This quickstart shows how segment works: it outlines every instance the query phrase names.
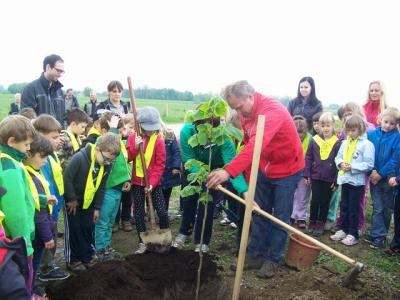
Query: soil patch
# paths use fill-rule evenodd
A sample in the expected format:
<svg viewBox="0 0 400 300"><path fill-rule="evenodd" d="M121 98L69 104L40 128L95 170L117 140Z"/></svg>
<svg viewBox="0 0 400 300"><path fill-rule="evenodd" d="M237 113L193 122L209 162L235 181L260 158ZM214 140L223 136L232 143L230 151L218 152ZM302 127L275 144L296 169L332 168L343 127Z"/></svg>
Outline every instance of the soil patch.
<svg viewBox="0 0 400 300"><path fill-rule="evenodd" d="M124 261L110 261L97 264L94 268L54 286L49 286L47 290L51 300L76 299L157 299L194 299L196 277L199 260L199 254L192 251L177 250L173 248L170 252L162 254L150 253L143 255L128 255ZM201 276L203 297L208 292L218 290L219 278L217 272L219 268L210 255L203 255L203 270ZM209 284L213 285L212 290Z"/></svg>

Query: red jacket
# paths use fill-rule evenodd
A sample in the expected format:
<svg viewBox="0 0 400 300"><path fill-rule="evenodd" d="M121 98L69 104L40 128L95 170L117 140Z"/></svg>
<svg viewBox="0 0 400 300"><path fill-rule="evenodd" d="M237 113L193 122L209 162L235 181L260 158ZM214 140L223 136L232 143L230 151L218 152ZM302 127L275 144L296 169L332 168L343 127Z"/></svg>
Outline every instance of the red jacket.
<svg viewBox="0 0 400 300"><path fill-rule="evenodd" d="M152 187L156 187L160 184L160 180L163 174L165 166L166 158L165 145L163 140L159 134L155 143L153 155L150 162L147 172L149 183ZM134 133L129 136L127 141L126 146L128 154L128 161L134 161L132 172L132 184L136 185L145 186L144 178L140 178L136 176L136 171L135 164L136 156L139 155L139 149L135 149L135 135ZM148 144L149 137L144 137L144 150L145 152Z"/></svg>
<svg viewBox="0 0 400 300"><path fill-rule="evenodd" d="M371 123L376 127L380 125L378 122L378 117L381 111L380 106L380 101L374 101L369 99L366 104L363 105L364 112L366 116L367 121Z"/></svg>
<svg viewBox="0 0 400 300"><path fill-rule="evenodd" d="M265 121L264 134L260 161L259 170L269 178L283 178L293 175L303 169L305 165L301 142L292 118L285 107L277 101L255 92L254 97L254 103L251 114L248 118L241 118L241 121L245 135L244 140L245 148L227 165L223 168L234 178L251 166L256 134L257 118L258 115L265 115Z"/></svg>

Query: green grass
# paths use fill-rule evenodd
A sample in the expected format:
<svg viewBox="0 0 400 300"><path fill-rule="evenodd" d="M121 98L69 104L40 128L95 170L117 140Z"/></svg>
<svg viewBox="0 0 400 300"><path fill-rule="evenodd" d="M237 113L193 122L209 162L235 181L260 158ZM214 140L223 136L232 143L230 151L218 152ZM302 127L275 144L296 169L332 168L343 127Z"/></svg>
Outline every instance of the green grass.
<svg viewBox="0 0 400 300"><path fill-rule="evenodd" d="M191 110L195 108L197 104L192 101L163 100L149 99L136 99L136 103L137 107L149 106L153 106L159 111L162 118L164 122L169 123L182 123L186 111ZM10 94L0 94L0 120L7 116L9 111L10 105L14 100L14 95ZM82 109L85 103L89 101L89 97L78 97L78 100ZM129 99L123 99L123 101L129 101ZM99 99L101 101L105 99Z"/></svg>

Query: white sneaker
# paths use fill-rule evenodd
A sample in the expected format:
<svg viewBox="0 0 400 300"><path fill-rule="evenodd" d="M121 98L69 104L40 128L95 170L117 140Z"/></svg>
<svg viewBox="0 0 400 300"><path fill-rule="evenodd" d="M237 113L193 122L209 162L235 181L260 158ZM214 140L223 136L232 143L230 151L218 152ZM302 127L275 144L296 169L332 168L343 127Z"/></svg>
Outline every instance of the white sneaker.
<svg viewBox="0 0 400 300"><path fill-rule="evenodd" d="M188 236L183 234L179 233L176 237L172 244L172 247L179 248L177 249L181 249L183 248L187 238L188 238Z"/></svg>
<svg viewBox="0 0 400 300"><path fill-rule="evenodd" d="M357 239L352 235L348 234L345 238L341 240L341 243L348 246L352 246L358 243L358 239Z"/></svg>
<svg viewBox="0 0 400 300"><path fill-rule="evenodd" d="M135 254L143 254L147 251L147 247L146 246L144 243L140 243L139 246L139 247L135 252Z"/></svg>
<svg viewBox="0 0 400 300"><path fill-rule="evenodd" d="M220 225L225 226L232 224L231 223L231 221L227 218L226 217L220 221Z"/></svg>
<svg viewBox="0 0 400 300"><path fill-rule="evenodd" d="M237 229L237 225L233 222L232 221L229 225L231 228L236 229Z"/></svg>
<svg viewBox="0 0 400 300"><path fill-rule="evenodd" d="M346 233L342 230L340 230L335 233L335 234L330 236L330 239L333 241L340 241L344 239L345 237L346 239Z"/></svg>
<svg viewBox="0 0 400 300"><path fill-rule="evenodd" d="M200 249L201 248L201 250L203 253L207 253L209 250L209 246L205 244L204 245L203 243L200 248L200 246L200 244L196 244L195 247L195 252L198 252L196 253L200 252Z"/></svg>

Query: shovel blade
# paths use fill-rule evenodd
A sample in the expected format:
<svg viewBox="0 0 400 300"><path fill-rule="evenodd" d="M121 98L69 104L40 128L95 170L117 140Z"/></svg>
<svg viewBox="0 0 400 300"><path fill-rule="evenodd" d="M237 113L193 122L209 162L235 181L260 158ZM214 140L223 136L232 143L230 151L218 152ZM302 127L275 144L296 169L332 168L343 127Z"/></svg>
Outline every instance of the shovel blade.
<svg viewBox="0 0 400 300"><path fill-rule="evenodd" d="M169 229L155 229L153 230L148 230L145 232L141 232L140 236L146 246L147 250L152 251L150 252L163 253L169 251L172 243L172 237L171 230Z"/></svg>

